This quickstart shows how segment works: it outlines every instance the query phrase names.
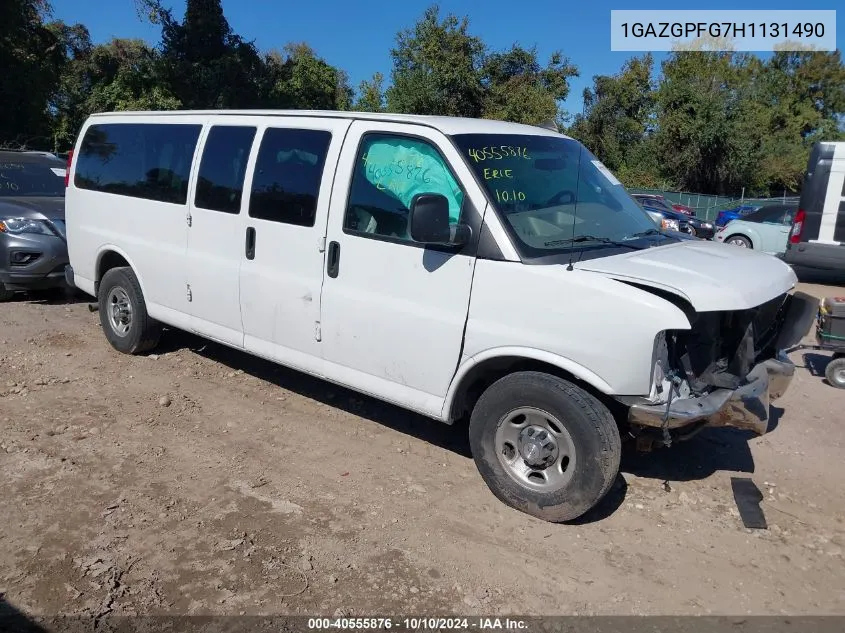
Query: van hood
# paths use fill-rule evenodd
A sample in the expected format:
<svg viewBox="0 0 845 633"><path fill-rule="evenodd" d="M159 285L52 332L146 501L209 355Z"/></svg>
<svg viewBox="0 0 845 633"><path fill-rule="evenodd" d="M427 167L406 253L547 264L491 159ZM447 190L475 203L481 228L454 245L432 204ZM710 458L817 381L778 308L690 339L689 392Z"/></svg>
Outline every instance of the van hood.
<svg viewBox="0 0 845 633"><path fill-rule="evenodd" d="M748 249L701 240L692 240L601 258L592 259L575 264L575 268L599 273L620 281L637 283L672 292L688 300L696 311L702 312L749 309L760 305L792 289L797 281L796 275L788 265L773 256Z"/></svg>

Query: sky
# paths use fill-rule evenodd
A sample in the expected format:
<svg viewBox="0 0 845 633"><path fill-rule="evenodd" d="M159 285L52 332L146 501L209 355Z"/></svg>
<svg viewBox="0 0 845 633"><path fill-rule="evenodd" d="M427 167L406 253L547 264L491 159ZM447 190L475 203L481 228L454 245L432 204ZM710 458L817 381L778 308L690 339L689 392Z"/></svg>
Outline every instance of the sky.
<svg viewBox="0 0 845 633"><path fill-rule="evenodd" d="M480 36L491 49L506 51L514 42L528 48L536 46L543 63L558 49L578 67L581 76L570 81L570 94L562 106L570 113L581 112L583 89L591 86L593 75L617 73L624 61L638 53L611 52L610 47L610 9L759 9L836 9L842 0L809 1L806 7L792 0L715 0L679 6L678 0L638 2L599 0L522 0L440 0L441 17L451 13L469 18L471 34ZM379 70L389 81L391 66L390 52L398 31L412 26L432 2L402 0L397 2L334 0L298 1L272 0L222 0L224 14L235 32L256 44L261 51L282 47L290 41L305 41L328 62L345 70L353 88ZM81 22L87 26L95 43L101 43L115 37L143 39L153 46L160 41L160 29L138 17L134 0L51 0L54 18L70 23ZM164 0L178 19L184 15L185 0ZM841 52L845 38L845 25L837 29L837 47ZM656 64L666 57L664 53L655 53ZM837 17L845 16L845 12L839 10Z"/></svg>

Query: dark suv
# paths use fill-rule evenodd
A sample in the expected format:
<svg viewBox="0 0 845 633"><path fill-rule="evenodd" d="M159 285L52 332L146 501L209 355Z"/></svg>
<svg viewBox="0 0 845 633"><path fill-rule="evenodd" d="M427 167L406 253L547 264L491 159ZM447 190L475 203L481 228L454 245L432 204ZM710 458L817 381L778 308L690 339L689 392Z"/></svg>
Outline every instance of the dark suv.
<svg viewBox="0 0 845 633"><path fill-rule="evenodd" d="M40 289L63 286L65 269L68 259L65 231L65 163L54 155L44 152L0 150L0 301L8 299L18 290Z"/></svg>

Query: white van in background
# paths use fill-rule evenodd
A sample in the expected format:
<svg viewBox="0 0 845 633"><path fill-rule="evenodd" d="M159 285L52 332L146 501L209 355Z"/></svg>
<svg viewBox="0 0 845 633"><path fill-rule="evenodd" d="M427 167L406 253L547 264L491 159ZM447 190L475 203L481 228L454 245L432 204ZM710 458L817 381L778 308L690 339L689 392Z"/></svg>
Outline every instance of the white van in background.
<svg viewBox="0 0 845 633"><path fill-rule="evenodd" d="M795 368L781 352L807 332L816 310L816 300L792 291L796 279L788 265L761 253L663 234L609 171L577 141L544 128L485 120L357 113L290 111L98 113L84 123L69 166L66 215L72 282L98 299L104 334L118 351L135 354L154 348L163 325L180 328L449 423L468 418L471 448L482 477L501 501L552 522L577 518L599 502L619 473L621 433L671 443L709 424L727 424L766 432L769 400L782 394Z"/></svg>
<svg viewBox="0 0 845 633"><path fill-rule="evenodd" d="M816 142L812 148L804 177L798 211L795 216L784 256L785 261L793 265L823 270L845 272L845 141L835 142Z"/></svg>

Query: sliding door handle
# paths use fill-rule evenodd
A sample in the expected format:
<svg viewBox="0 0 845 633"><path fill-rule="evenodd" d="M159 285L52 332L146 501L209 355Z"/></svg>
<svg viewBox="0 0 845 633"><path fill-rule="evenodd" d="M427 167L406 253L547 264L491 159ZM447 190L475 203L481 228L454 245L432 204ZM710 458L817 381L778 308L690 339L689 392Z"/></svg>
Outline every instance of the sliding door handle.
<svg viewBox="0 0 845 633"><path fill-rule="evenodd" d="M339 271L339 266L340 246L338 242L332 241L329 245L327 257L327 273L329 277L336 278Z"/></svg>
<svg viewBox="0 0 845 633"><path fill-rule="evenodd" d="M253 260L255 256L256 232L254 227L248 227L246 230L245 255L248 260Z"/></svg>

